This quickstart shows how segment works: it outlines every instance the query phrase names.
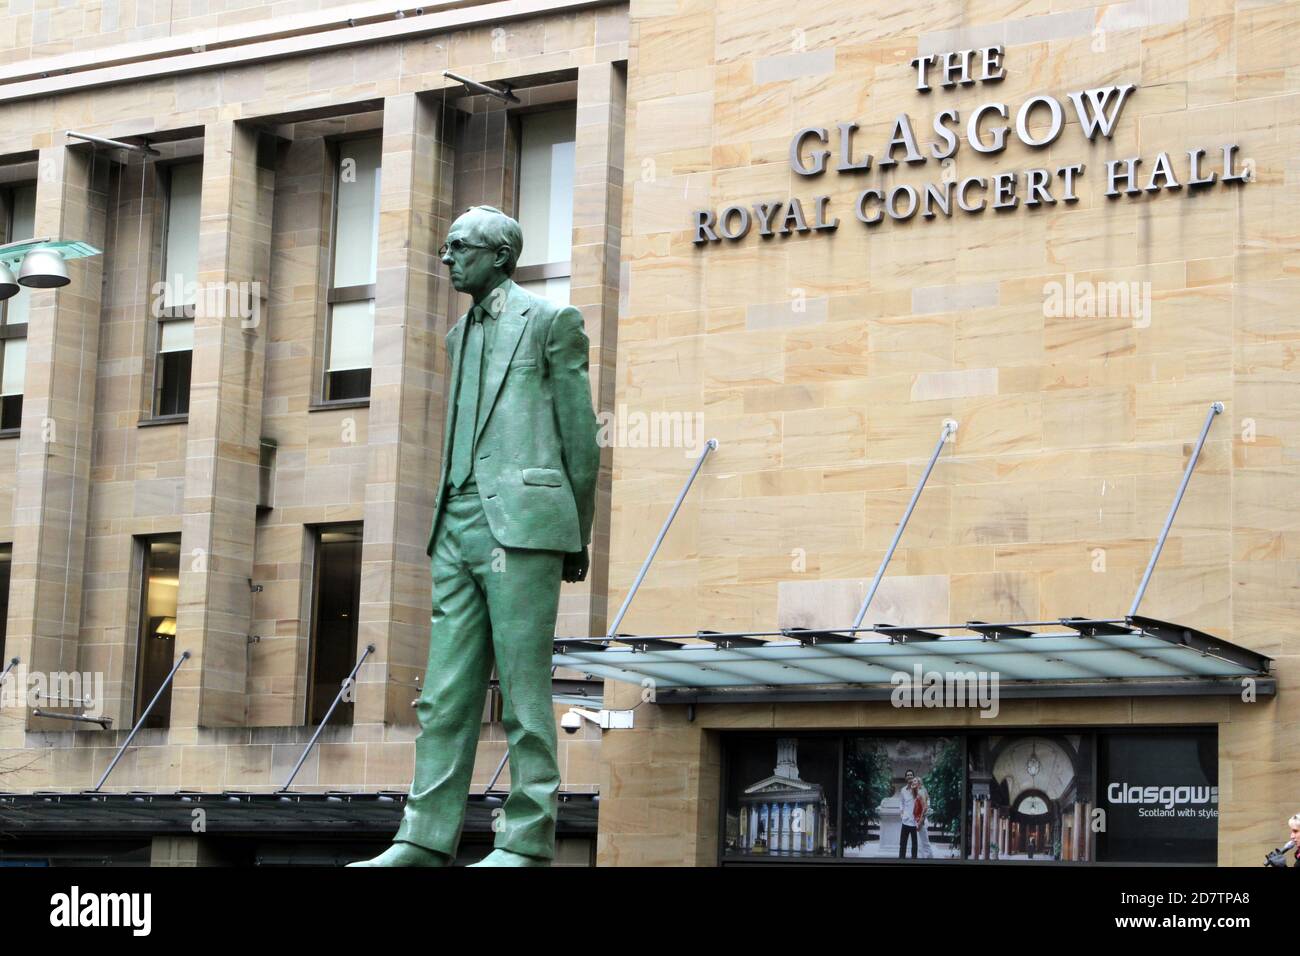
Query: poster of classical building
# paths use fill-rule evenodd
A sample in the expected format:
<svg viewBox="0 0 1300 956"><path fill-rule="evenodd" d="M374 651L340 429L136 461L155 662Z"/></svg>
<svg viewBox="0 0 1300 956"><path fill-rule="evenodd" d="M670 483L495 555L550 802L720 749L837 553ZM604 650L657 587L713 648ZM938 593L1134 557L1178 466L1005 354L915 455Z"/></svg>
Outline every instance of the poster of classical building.
<svg viewBox="0 0 1300 956"><path fill-rule="evenodd" d="M835 848L836 816L832 801L836 790L835 771L836 747L832 741L816 738L781 737L774 739L747 741L736 749L732 768L726 827L726 852L762 856L816 856L832 854Z"/></svg>
<svg viewBox="0 0 1300 956"><path fill-rule="evenodd" d="M960 859L962 786L961 741L954 737L913 737L891 738L865 737L848 740L845 755L844 808L844 856L908 859Z"/></svg>

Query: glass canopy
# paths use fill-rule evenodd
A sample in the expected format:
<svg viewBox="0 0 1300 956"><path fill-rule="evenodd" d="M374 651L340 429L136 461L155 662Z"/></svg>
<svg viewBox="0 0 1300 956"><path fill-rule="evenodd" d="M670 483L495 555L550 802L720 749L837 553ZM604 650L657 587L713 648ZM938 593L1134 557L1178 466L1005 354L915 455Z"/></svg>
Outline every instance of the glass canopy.
<svg viewBox="0 0 1300 956"><path fill-rule="evenodd" d="M39 248L57 252L66 260L89 257L101 254L101 250L88 243L80 241L53 241L45 237L44 239L31 239L0 245L0 262L16 264L22 260L27 253Z"/></svg>
<svg viewBox="0 0 1300 956"><path fill-rule="evenodd" d="M758 632L555 639L553 663L598 677L641 684L650 679L661 702L781 699L887 699L899 674L997 674L1003 696L1125 696L1149 694L1241 694L1244 679L1251 678L1256 694L1275 693L1269 658L1191 628L1143 617L1118 619L1063 618L1057 621L999 624L979 622L918 628L881 626L859 629Z"/></svg>

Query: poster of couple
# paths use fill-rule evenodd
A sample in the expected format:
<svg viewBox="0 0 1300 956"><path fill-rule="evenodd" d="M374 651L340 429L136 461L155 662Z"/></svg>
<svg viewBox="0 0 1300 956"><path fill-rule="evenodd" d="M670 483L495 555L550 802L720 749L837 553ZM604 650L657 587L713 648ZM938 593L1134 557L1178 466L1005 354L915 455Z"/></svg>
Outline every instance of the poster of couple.
<svg viewBox="0 0 1300 956"><path fill-rule="evenodd" d="M844 856L911 859L960 859L963 774L960 741L954 737L862 738L848 741L845 756Z"/></svg>

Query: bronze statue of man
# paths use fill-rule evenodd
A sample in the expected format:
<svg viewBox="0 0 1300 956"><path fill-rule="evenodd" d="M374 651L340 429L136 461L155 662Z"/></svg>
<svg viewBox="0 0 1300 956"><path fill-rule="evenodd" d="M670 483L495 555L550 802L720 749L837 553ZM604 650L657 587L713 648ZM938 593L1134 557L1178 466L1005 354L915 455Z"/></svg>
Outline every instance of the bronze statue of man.
<svg viewBox="0 0 1300 956"><path fill-rule="evenodd" d="M503 721L509 748L511 785L492 853L480 865L548 865L553 857L559 780L551 678L552 643L561 581L580 582L587 575L599 455L588 374L588 341L578 309L559 307L524 290L511 280L523 243L520 224L495 208L477 205L456 220L440 253L455 288L471 296L475 304L447 335L449 390L441 470L428 549L432 562L433 613L429 660L418 710L422 731L416 742L414 782L394 844L378 857L351 866L437 866L451 863L459 842L489 676L495 662L503 698Z"/></svg>

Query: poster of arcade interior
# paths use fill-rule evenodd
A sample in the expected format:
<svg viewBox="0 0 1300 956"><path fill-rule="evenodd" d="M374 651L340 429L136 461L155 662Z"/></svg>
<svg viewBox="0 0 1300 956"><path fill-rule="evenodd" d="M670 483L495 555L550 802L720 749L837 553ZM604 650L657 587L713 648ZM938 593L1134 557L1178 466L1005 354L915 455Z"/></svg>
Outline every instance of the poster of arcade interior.
<svg viewBox="0 0 1300 956"><path fill-rule="evenodd" d="M1080 734L981 736L968 738L968 771L971 838L967 858L979 860L1062 861L1085 861L1094 859L1090 812L1092 808L1092 736Z"/></svg>
<svg viewBox="0 0 1300 956"><path fill-rule="evenodd" d="M1062 731L990 735L956 732L939 735L869 736L826 733L803 735L743 734L724 737L724 859L812 858L829 856L868 861L962 861L1039 863L1110 862L1215 863L1217 848L1218 796L1217 732L1182 728L1080 732Z"/></svg>

